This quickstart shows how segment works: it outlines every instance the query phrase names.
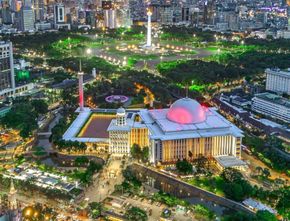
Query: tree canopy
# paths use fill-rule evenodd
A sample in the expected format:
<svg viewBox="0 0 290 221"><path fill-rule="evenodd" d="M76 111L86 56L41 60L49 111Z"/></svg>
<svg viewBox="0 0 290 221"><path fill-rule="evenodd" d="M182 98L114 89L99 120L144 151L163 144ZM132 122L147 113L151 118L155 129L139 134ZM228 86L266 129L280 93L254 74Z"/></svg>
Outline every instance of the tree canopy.
<svg viewBox="0 0 290 221"><path fill-rule="evenodd" d="M25 99L27 100L19 101L14 104L10 112L8 112L6 116L4 116L1 120L2 125L6 126L4 127L15 129L20 131L20 136L23 138L27 138L32 135L32 132L38 128L37 122L37 118L40 114L44 114L47 113L48 106L47 105L45 101L41 100L33 100Z"/></svg>
<svg viewBox="0 0 290 221"><path fill-rule="evenodd" d="M251 195L253 190L251 186L248 181L244 179L242 174L237 170L232 168L227 168L222 172L221 177L225 180L224 191L225 195L229 198L237 201L241 201Z"/></svg>
<svg viewBox="0 0 290 221"><path fill-rule="evenodd" d="M178 160L176 163L176 167L179 172L183 174L189 174L193 172L193 168L192 164L185 159L181 160Z"/></svg>
<svg viewBox="0 0 290 221"><path fill-rule="evenodd" d="M126 211L125 216L128 219L126 220L133 221L137 221L135 220L142 221L147 221L148 219L148 217L145 211L137 207L132 207Z"/></svg>

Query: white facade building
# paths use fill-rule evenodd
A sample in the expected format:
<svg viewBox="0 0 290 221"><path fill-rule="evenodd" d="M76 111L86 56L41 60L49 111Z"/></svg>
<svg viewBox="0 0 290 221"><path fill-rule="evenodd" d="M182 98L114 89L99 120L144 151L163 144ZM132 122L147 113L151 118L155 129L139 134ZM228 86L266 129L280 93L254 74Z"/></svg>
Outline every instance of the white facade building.
<svg viewBox="0 0 290 221"><path fill-rule="evenodd" d="M62 24L65 23L65 8L63 4L55 4L54 7L54 23L56 24L60 24L58 23Z"/></svg>
<svg viewBox="0 0 290 221"><path fill-rule="evenodd" d="M117 21L116 10L112 8L104 10L104 24L106 28L113 29L117 28Z"/></svg>
<svg viewBox="0 0 290 221"><path fill-rule="evenodd" d="M60 3L58 3L54 5L54 28L57 29L62 29L64 28L69 30L71 29L71 25L68 23L66 23L66 13L64 4Z"/></svg>
<svg viewBox="0 0 290 221"><path fill-rule="evenodd" d="M290 102L289 100L275 94L267 93L268 92L264 93L256 94L254 98L252 100L252 110L259 113L278 119L285 122L290 123Z"/></svg>
<svg viewBox="0 0 290 221"><path fill-rule="evenodd" d="M266 71L265 71L267 76L266 83L266 90L268 90L280 93L285 93L289 95L290 95L290 68L287 68L289 69L283 71L279 69L266 69Z"/></svg>

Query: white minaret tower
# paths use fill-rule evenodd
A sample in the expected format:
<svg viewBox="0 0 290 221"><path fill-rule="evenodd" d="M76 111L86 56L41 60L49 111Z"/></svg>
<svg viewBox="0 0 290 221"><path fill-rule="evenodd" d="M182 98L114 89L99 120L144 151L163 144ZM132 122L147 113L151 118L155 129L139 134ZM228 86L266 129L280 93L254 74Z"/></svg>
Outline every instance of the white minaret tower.
<svg viewBox="0 0 290 221"><path fill-rule="evenodd" d="M79 85L79 105L80 111L83 111L84 109L84 100L83 85L83 77L84 73L82 72L81 61L80 62L80 69L78 73Z"/></svg>
<svg viewBox="0 0 290 221"><path fill-rule="evenodd" d="M116 118L116 122L117 126L125 126L126 124L126 112L124 108L121 107L117 109Z"/></svg>
<svg viewBox="0 0 290 221"><path fill-rule="evenodd" d="M152 13L148 8L147 14L148 18L147 31L147 40L146 47L150 47L152 46L151 31L152 27L151 29L151 19Z"/></svg>
<svg viewBox="0 0 290 221"><path fill-rule="evenodd" d="M9 196L9 208L13 210L16 209L17 209L17 205L16 194L17 192L14 186L13 180L11 178L11 182Z"/></svg>

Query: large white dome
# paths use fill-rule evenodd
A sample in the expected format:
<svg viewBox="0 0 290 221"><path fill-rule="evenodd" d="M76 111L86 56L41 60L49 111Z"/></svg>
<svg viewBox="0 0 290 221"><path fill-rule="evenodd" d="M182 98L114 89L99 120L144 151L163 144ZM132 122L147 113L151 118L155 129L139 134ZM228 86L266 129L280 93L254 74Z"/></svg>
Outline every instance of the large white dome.
<svg viewBox="0 0 290 221"><path fill-rule="evenodd" d="M170 121L182 124L187 124L198 123L202 122L206 120L206 116L204 108L195 100L188 98L183 98L174 102L171 106L167 113L167 117Z"/></svg>

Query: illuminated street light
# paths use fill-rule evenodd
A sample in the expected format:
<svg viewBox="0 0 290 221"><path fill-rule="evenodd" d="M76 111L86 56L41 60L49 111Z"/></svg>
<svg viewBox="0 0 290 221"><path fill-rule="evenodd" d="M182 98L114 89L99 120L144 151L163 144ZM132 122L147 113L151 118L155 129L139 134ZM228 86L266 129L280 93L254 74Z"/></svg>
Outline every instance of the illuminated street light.
<svg viewBox="0 0 290 221"><path fill-rule="evenodd" d="M86 51L86 53L90 55L92 52L92 51L89 47Z"/></svg>

